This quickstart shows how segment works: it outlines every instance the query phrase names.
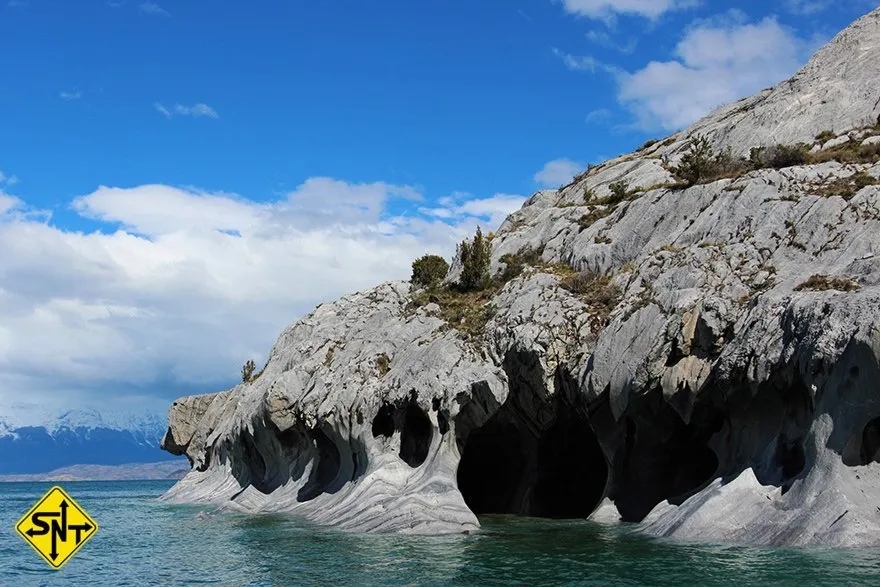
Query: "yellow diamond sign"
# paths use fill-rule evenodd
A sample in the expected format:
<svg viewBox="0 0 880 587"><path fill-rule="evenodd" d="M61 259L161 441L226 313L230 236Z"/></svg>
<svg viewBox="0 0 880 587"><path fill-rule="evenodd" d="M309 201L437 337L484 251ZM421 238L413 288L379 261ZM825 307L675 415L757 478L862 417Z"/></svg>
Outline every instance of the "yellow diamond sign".
<svg viewBox="0 0 880 587"><path fill-rule="evenodd" d="M55 569L59 569L98 531L97 523L60 487L54 486L16 523L16 530L23 539L30 544L43 559Z"/></svg>

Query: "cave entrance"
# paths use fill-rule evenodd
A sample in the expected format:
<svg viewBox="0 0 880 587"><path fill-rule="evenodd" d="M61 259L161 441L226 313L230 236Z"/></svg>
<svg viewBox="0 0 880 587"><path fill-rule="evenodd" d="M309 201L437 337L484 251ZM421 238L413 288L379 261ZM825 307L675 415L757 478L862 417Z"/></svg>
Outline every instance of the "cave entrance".
<svg viewBox="0 0 880 587"><path fill-rule="evenodd" d="M384 437L392 438L396 432L400 430L400 442L399 457L412 468L417 468L423 464L427 458L433 437L433 426L426 412L417 404L415 391L410 400L403 403L399 402L395 405L386 403L378 411L372 422L372 433L374 438ZM442 434L443 423L438 415L438 419Z"/></svg>
<svg viewBox="0 0 880 587"><path fill-rule="evenodd" d="M663 404L659 412L652 414L638 413L625 419L623 445L615 460L613 498L622 520L630 522L640 522L658 504L665 500L675 505L679 505L692 495L704 487L714 478L719 465L717 456L707 443L709 438L719 426L717 422L705 427L692 423L686 425L668 404Z"/></svg>
<svg viewBox="0 0 880 587"><path fill-rule="evenodd" d="M850 466L863 466L880 460L880 416L869 421L862 430L851 438L844 449L842 457L845 465Z"/></svg>
<svg viewBox="0 0 880 587"><path fill-rule="evenodd" d="M458 487L468 507L476 514L509 514L562 519L587 518L598 505L604 494L608 473L605 457L588 421L573 408L558 401L553 403L554 415L549 425L543 430L522 416L509 400L482 426L470 432L460 449L462 455L457 474Z"/></svg>

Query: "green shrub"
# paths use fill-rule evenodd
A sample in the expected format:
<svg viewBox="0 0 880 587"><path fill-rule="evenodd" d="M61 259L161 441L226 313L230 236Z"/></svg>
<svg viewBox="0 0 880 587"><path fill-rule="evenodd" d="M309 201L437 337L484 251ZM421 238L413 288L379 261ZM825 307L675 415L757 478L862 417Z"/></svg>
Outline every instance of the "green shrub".
<svg viewBox="0 0 880 587"><path fill-rule="evenodd" d="M678 166L674 167L672 170L673 175L679 180L690 186L694 185L707 178L713 174L714 151L708 138L704 135L697 135L683 156Z"/></svg>
<svg viewBox="0 0 880 587"><path fill-rule="evenodd" d="M831 139L835 137L834 131L829 130L824 130L816 135L815 140L824 143Z"/></svg>
<svg viewBox="0 0 880 587"><path fill-rule="evenodd" d="M376 366L378 370L381 377L384 377L390 370L390 360L387 354L383 352L376 356Z"/></svg>
<svg viewBox="0 0 880 587"><path fill-rule="evenodd" d="M523 271L525 266L519 257L511 254L506 254L501 257L501 262L505 263L505 267L498 279L501 283L505 283L519 276Z"/></svg>
<svg viewBox="0 0 880 587"><path fill-rule="evenodd" d="M241 370L242 382L245 383L251 382L254 378L255 367L256 367L254 360L248 360L244 365Z"/></svg>
<svg viewBox="0 0 880 587"><path fill-rule="evenodd" d="M619 202L625 200L629 195L629 187L627 182L623 181L620 181L609 184L609 188L614 199Z"/></svg>
<svg viewBox="0 0 880 587"><path fill-rule="evenodd" d="M854 197L860 190L866 187L880 183L877 179L862 171L848 177L838 178L823 185L818 191L819 195L827 197L834 196L839 196L848 201Z"/></svg>
<svg viewBox="0 0 880 587"><path fill-rule="evenodd" d="M611 193L606 196L598 198L594 197L589 204L595 205L606 206L613 208L618 204L624 201L633 199L636 193L639 188L633 189L629 189L629 184L625 181L612 182L608 187Z"/></svg>
<svg viewBox="0 0 880 587"><path fill-rule="evenodd" d="M591 207L589 211L578 219L577 223L582 230L590 227L597 221L610 215L613 210L609 207Z"/></svg>
<svg viewBox="0 0 880 587"><path fill-rule="evenodd" d="M621 300L622 293L619 287L612 283L610 277L590 272L584 272L567 275L560 282L561 287L578 296L601 313L606 314L613 310Z"/></svg>
<svg viewBox="0 0 880 587"><path fill-rule="evenodd" d="M808 152L806 146L801 144L792 146L779 144L778 145L767 147L755 147L751 149L750 154L749 161L754 169L760 169L769 168L780 169L800 165L805 165L808 161Z"/></svg>
<svg viewBox="0 0 880 587"><path fill-rule="evenodd" d="M439 316L447 323L445 327L455 329L468 339L479 339L484 332L486 324L494 315L497 310L491 303L492 296L498 291L492 286L484 290L463 292L455 289L442 287L433 292L422 291L415 294L412 299L411 308L423 307L431 303L437 304L439 311Z"/></svg>
<svg viewBox="0 0 880 587"><path fill-rule="evenodd" d="M536 250L528 247L515 254L505 254L499 260L505 264L504 270L497 278L499 283L504 284L520 275L526 266L537 266L542 263L542 250Z"/></svg>
<svg viewBox="0 0 880 587"><path fill-rule="evenodd" d="M449 265L446 260L439 256L435 255L424 255L412 263L412 271L411 282L418 286L429 287L434 287L440 283L445 277L449 269Z"/></svg>
<svg viewBox="0 0 880 587"><path fill-rule="evenodd" d="M472 241L466 239L459 244L457 252L462 264L462 271L458 284L461 291L476 291L486 288L490 281L489 273L492 247L491 241L484 238L479 226Z"/></svg>
<svg viewBox="0 0 880 587"><path fill-rule="evenodd" d="M794 288L795 291L824 291L833 290L847 292L857 291L861 288L859 284L847 277L831 277L819 274L814 274L806 281Z"/></svg>
<svg viewBox="0 0 880 587"><path fill-rule="evenodd" d="M865 187L876 185L879 183L877 179L869 175L863 171L857 173L853 176L853 180L856 188L860 190Z"/></svg>
<svg viewBox="0 0 880 587"><path fill-rule="evenodd" d="M748 170L749 164L742 158L734 157L729 149L716 153L708 139L703 135L697 135L678 165L671 170L674 176L686 186L691 186L724 178L737 177Z"/></svg>

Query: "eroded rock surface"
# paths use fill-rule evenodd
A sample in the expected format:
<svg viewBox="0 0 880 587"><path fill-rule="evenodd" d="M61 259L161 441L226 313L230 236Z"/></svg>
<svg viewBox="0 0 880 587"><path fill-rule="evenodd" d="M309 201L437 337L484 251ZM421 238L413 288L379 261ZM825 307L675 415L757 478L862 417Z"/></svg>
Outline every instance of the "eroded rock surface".
<svg viewBox="0 0 880 587"><path fill-rule="evenodd" d="M869 147L880 133L880 15L879 9L860 19L822 50L790 81L722 109L668 140L608 162L560 190L539 192L506 221L493 241L492 271L501 274L514 254L534 261L479 306L486 322L476 329L447 321L439 301L416 305L410 284L394 281L322 306L287 329L272 348L266 368L256 380L219 394L180 399L171 407L164 448L189 457L194 470L165 495L167 500L208 502L245 511L286 511L349 530L442 533L477 530L479 513L504 513L566 518L624 519L658 535L769 544L880 545L880 228L880 163L835 161L752 172L682 189L669 171L698 134L706 134L716 147L745 155L754 146L801 142L816 144L815 151L849 145ZM576 272L605 277L591 290L560 286ZM625 180L633 193L616 203L609 201L610 183Z"/></svg>

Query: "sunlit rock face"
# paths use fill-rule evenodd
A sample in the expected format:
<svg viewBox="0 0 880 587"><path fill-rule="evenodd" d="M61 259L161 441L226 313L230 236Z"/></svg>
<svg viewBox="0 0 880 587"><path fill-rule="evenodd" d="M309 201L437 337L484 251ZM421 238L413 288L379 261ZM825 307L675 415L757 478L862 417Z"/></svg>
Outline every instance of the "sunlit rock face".
<svg viewBox="0 0 880 587"><path fill-rule="evenodd" d="M451 317L440 299L415 304L420 295L406 282L387 283L322 306L281 333L258 379L219 394L182 398L171 407L164 448L189 457L193 471L166 494L167 500L208 503L249 512L286 511L341 529L436 534L478 530L478 515L499 514L629 521L656 535L768 544L877 545L880 541L880 256L880 157L760 169L689 188L675 187L671 169L701 133L718 149L746 154L754 146L804 142L825 150L829 141L868 147L880 132L880 11L871 12L838 36L789 82L722 109L672 138L607 162L560 190L539 192L507 220L493 239L492 271L503 274L512 254L530 258L527 268L472 308L482 319ZM577 272L606 277L580 288L565 283ZM629 184L628 196L614 203L609 185L622 180ZM448 280L455 280L461 263L453 263Z"/></svg>

